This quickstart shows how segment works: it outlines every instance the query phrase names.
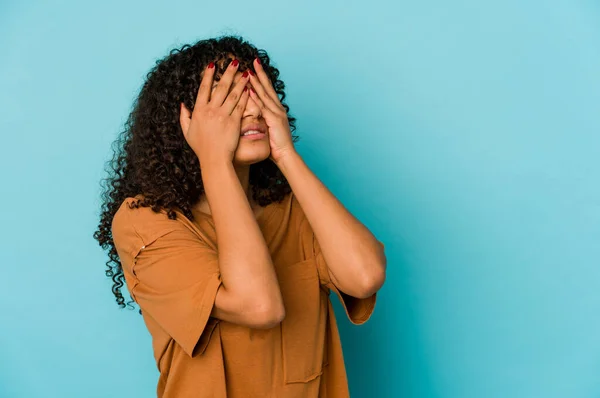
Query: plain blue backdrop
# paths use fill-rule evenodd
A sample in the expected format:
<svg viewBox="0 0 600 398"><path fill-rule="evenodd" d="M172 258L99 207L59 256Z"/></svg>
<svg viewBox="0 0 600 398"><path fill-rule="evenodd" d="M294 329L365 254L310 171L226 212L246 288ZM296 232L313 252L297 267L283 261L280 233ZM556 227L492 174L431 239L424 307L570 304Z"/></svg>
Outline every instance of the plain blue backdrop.
<svg viewBox="0 0 600 398"><path fill-rule="evenodd" d="M172 48L220 34L236 33L268 51L286 83L291 113L298 118L298 152L335 195L386 244L389 272L372 319L361 328L350 325L336 302L352 397L470 398L600 398L600 5L593 1L378 1L239 1L213 2L191 1L20 1L0 2L0 127L2 134L0 321L0 398L71 398L154 397L157 375L148 334L138 312L118 309L104 273L106 256L92 237L99 220L99 184L112 142L121 129L146 72Z"/></svg>

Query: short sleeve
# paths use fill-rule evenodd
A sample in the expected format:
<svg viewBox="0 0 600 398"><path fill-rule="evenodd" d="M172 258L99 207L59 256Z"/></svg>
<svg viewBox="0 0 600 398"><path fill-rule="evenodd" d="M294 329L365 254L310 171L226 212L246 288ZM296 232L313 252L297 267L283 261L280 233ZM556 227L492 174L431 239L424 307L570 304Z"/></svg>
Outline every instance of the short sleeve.
<svg viewBox="0 0 600 398"><path fill-rule="evenodd" d="M366 322L371 316L375 308L375 304L377 297L376 293L369 297L363 299L351 296L343 292L337 288L329 276L329 268L321 250L320 246L309 222L296 198L293 198L295 207L301 214L300 230L302 245L306 254L315 258L318 273L321 285L333 291L339 298L350 321L356 325L360 325ZM384 248L383 242L378 243Z"/></svg>
<svg viewBox="0 0 600 398"><path fill-rule="evenodd" d="M346 313L348 318L353 324L360 325L368 321L374 310L376 302L377 293L376 293L369 297L363 299L351 296L339 290L331 280L329 276L328 266L324 258L319 244L313 232L312 237L314 254L321 282L338 296ZM379 242L382 246L384 245L380 242Z"/></svg>
<svg viewBox="0 0 600 398"><path fill-rule="evenodd" d="M156 213L147 207L130 209L125 205L119 209L113 220L112 229L113 239L124 269L129 270L132 281L129 291L141 310L152 318L190 357L202 353L208 343L208 339L216 323L210 316L221 281L217 253L181 221L169 219L164 212Z"/></svg>

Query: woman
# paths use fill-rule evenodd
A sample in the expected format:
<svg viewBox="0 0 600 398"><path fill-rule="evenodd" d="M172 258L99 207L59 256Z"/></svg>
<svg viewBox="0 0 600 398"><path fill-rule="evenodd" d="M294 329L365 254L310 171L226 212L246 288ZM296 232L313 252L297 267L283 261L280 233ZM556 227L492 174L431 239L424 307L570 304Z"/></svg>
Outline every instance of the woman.
<svg viewBox="0 0 600 398"><path fill-rule="evenodd" d="M309 169L295 149L294 118L288 115L289 107L284 104L284 85L265 51L259 50L239 37L227 36L198 42L173 51L148 74L119 143L106 188L100 226L94 236L109 253L107 275L112 278L117 304L126 306L120 290L124 283L140 311L151 335L159 377L156 394L162 398L205 397L345 397L349 395L339 335L329 296L331 289L341 299L350 320L357 325L366 322L374 309L376 292L384 283L386 262L383 246L364 225L354 218Z"/></svg>

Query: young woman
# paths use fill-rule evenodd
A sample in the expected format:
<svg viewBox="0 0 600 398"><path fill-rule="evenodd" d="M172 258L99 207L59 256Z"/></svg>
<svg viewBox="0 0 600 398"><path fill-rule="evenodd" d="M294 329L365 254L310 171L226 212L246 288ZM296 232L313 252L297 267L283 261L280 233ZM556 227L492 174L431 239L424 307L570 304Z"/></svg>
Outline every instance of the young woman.
<svg viewBox="0 0 600 398"><path fill-rule="evenodd" d="M137 303L153 341L154 354L160 375L156 395L163 398L208 397L276 397L280 398L349 397L348 388L339 335L329 296L331 290L340 298L349 319L356 324L366 323L374 308L377 291L384 283L386 263L383 244L336 199L311 171L294 148L295 119L288 114L289 108L284 102L284 85L265 51L259 50L239 37L225 36L183 46L158 62L147 77L120 139L104 195L101 223L94 236L109 253L106 274L114 280L113 292L120 307L125 305L120 289L125 283L132 299Z"/></svg>

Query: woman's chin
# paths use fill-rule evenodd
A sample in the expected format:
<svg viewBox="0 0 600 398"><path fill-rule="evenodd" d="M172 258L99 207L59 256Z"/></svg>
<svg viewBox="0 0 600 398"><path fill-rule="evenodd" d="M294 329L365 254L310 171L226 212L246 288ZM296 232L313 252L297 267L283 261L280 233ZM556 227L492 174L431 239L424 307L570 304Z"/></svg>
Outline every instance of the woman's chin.
<svg viewBox="0 0 600 398"><path fill-rule="evenodd" d="M268 158L270 154L270 147L267 142L267 146L261 145L260 147L257 145L250 148L246 147L246 148L238 146L238 148L235 154L234 161L235 165L249 165L257 163L262 161Z"/></svg>

